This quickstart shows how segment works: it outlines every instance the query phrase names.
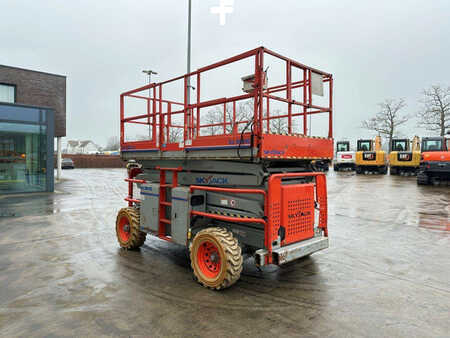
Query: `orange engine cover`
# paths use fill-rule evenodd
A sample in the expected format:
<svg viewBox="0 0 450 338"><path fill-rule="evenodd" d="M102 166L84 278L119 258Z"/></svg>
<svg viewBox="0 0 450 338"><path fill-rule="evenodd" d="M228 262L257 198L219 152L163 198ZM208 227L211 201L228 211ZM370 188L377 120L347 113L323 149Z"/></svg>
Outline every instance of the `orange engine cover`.
<svg viewBox="0 0 450 338"><path fill-rule="evenodd" d="M436 151L434 152L426 152L422 153L423 160L426 161L450 161L450 151Z"/></svg>
<svg viewBox="0 0 450 338"><path fill-rule="evenodd" d="M281 245L285 245L313 237L314 235L314 184L296 184L294 185L282 185L282 211L281 224L285 229L285 238Z"/></svg>

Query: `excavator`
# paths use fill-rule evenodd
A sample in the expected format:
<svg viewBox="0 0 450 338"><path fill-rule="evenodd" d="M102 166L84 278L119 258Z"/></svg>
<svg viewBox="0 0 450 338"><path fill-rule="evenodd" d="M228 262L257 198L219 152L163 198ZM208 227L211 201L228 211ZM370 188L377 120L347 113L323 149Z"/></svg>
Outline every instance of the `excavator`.
<svg viewBox="0 0 450 338"><path fill-rule="evenodd" d="M437 185L443 183L450 184L450 131L447 136L435 137L426 137L422 138L422 151L419 170L417 177L417 184L424 185L432 184Z"/></svg>
<svg viewBox="0 0 450 338"><path fill-rule="evenodd" d="M378 173L383 175L387 174L387 165L386 154L381 148L381 136L376 136L374 140L366 139L360 139L357 141L356 164L356 173L359 174Z"/></svg>
<svg viewBox="0 0 450 338"><path fill-rule="evenodd" d="M391 147L391 151L389 156L390 175L400 175L405 176L412 175L416 175L419 169L421 155L420 150L420 140L418 136L415 136L412 141L405 139L397 139L399 138L392 139Z"/></svg>
<svg viewBox="0 0 450 338"><path fill-rule="evenodd" d="M338 141L336 144L336 154L334 164L334 171L339 171L344 169L355 170L355 152L350 150L350 141Z"/></svg>

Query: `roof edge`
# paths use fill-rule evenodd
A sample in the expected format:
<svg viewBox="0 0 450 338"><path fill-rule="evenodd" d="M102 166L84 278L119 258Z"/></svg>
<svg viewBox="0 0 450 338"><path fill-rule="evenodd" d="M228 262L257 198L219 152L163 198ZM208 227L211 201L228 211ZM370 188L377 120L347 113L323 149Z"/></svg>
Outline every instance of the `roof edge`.
<svg viewBox="0 0 450 338"><path fill-rule="evenodd" d="M19 67L11 66L0 64L0 67L2 67L19 70L42 74L54 76L61 77L66 79L68 77L65 75L63 75L52 73L40 71L29 69Z"/></svg>

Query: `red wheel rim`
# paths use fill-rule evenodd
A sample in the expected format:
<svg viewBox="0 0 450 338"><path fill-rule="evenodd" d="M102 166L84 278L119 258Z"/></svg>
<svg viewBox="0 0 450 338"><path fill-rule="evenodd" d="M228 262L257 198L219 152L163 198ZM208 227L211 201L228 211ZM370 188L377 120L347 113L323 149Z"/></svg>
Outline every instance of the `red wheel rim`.
<svg viewBox="0 0 450 338"><path fill-rule="evenodd" d="M118 226L118 233L120 238L123 242L127 242L129 240L130 236L130 227L128 219L126 216L122 216L120 220Z"/></svg>
<svg viewBox="0 0 450 338"><path fill-rule="evenodd" d="M197 253L197 260L199 268L203 275L207 278L215 278L219 275L221 268L221 259L219 251L215 244L209 241L203 241L199 247Z"/></svg>

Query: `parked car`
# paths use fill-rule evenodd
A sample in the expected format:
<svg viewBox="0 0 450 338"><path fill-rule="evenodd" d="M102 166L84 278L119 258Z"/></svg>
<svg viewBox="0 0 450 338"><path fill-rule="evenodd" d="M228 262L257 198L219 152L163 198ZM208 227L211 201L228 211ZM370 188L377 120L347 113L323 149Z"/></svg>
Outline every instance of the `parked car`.
<svg viewBox="0 0 450 338"><path fill-rule="evenodd" d="M73 160L69 158L63 158L61 164L62 169L73 169L75 168Z"/></svg>

